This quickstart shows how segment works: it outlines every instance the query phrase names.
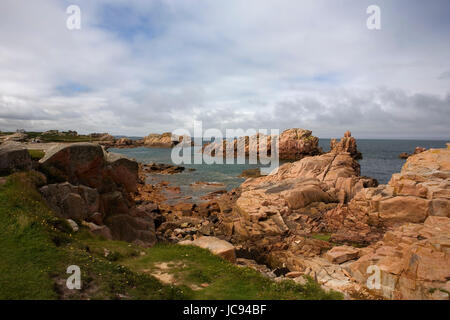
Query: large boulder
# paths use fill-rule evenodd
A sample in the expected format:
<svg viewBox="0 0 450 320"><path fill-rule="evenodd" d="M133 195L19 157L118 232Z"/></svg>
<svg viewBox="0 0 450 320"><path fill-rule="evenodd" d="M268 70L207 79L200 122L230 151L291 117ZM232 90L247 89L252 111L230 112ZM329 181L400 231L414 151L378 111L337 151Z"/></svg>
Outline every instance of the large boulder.
<svg viewBox="0 0 450 320"><path fill-rule="evenodd" d="M103 176L102 172L105 164L104 152L101 146L90 143L76 143L72 144L60 144L53 147L48 150L43 158L39 161L42 167L45 171L61 180L68 181L74 184L82 184L94 188L98 188L102 186L103 182Z"/></svg>
<svg viewBox="0 0 450 320"><path fill-rule="evenodd" d="M107 174L116 184L124 187L127 192L133 193L137 191L137 186L139 179L139 175L138 173L139 167L137 162L129 159L123 155L112 153L106 153L106 168Z"/></svg>
<svg viewBox="0 0 450 320"><path fill-rule="evenodd" d="M235 248L232 244L226 241L219 239L215 237L207 236L203 236L192 241L190 240L185 240L178 243L178 244L183 245L191 245L200 247L206 249L210 250L214 254L220 256L225 259L229 261L234 263L236 260Z"/></svg>
<svg viewBox="0 0 450 320"><path fill-rule="evenodd" d="M89 143L78 143L67 145L58 145L48 150L45 157L40 161L42 170L53 177L67 182L58 184L48 185L41 188L41 192L58 215L68 218L79 220L88 220L100 224L98 228L89 225L94 233L120 240L133 241L146 246L153 245L156 241L153 217L135 207L131 194L137 192L138 180L138 163L120 155L105 152L101 146Z"/></svg>
<svg viewBox="0 0 450 320"><path fill-rule="evenodd" d="M115 191L119 187L123 188L125 192L134 192L137 190L138 174L138 163L121 155L105 152L100 145L89 143L75 143L73 144L59 144L49 149L46 153L45 157L40 160L42 170L57 180L64 181L68 181L76 185L81 184L98 189L100 193Z"/></svg>
<svg viewBox="0 0 450 320"><path fill-rule="evenodd" d="M334 247L325 254L325 258L331 262L334 263L339 264L358 258L359 254L359 250L356 248L348 246L338 246Z"/></svg>
<svg viewBox="0 0 450 320"><path fill-rule="evenodd" d="M63 183L46 185L40 188L40 192L46 200L51 209L59 216L68 219L82 220L87 219L99 211L99 195L96 189L81 185L77 186L73 185L68 182Z"/></svg>
<svg viewBox="0 0 450 320"><path fill-rule="evenodd" d="M32 166L32 162L30 154L29 155L28 150L15 143L5 143L0 145L0 174L8 174L14 171L19 170L29 170Z"/></svg>

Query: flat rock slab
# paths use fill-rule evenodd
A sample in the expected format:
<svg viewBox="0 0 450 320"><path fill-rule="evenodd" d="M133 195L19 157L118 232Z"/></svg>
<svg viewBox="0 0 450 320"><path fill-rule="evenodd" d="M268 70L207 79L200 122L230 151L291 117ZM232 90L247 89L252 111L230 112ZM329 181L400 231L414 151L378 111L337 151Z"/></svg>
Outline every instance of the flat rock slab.
<svg viewBox="0 0 450 320"><path fill-rule="evenodd" d="M344 262L358 258L360 250L353 247L347 246L337 246L328 251L325 255L325 258L332 263L339 264L344 263Z"/></svg>
<svg viewBox="0 0 450 320"><path fill-rule="evenodd" d="M220 256L225 259L233 263L236 261L236 257L235 250L234 246L227 241L216 238L217 237L204 236L192 241L190 240L185 240L178 243L178 244L183 245L191 245L200 247L206 249L210 250L214 254Z"/></svg>

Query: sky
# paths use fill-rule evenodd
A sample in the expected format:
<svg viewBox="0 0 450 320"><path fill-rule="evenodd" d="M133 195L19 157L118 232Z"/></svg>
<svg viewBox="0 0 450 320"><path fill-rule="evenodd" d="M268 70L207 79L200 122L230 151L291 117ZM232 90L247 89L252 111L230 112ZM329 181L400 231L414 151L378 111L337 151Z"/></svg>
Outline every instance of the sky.
<svg viewBox="0 0 450 320"><path fill-rule="evenodd" d="M450 1L446 0L304 0L141 0L71 0L0 0L0 131L10 131L19 128L38 131L51 129L76 130L81 133L108 132L114 135L142 136L185 128L191 131L194 121L203 121L203 128L234 129L269 129L306 128L321 138L340 137L349 129L356 138L450 139ZM381 30L369 30L365 24L369 16L366 11L369 5L379 5L381 14ZM81 11L81 29L69 30L65 24L70 15L65 11L69 5L78 5Z"/></svg>

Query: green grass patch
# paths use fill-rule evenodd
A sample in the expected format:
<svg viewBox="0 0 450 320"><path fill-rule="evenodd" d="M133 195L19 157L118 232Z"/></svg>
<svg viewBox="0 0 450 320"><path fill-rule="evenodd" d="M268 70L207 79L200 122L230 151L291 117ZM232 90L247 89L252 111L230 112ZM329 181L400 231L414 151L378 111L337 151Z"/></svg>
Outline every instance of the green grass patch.
<svg viewBox="0 0 450 320"><path fill-rule="evenodd" d="M342 294L335 292L326 292L315 282L310 277L305 285L300 285L291 280L282 281L277 283L254 270L249 268L237 266L212 254L207 250L191 246L159 244L154 247L145 250L146 255L124 260L123 263L133 271L147 273L164 273L172 275L176 284L191 288L187 293L191 299L237 299L241 300L256 299L342 299Z"/></svg>
<svg viewBox="0 0 450 320"><path fill-rule="evenodd" d="M311 235L312 238L328 242L330 241L331 235L330 233L319 233L321 234L317 234Z"/></svg>
<svg viewBox="0 0 450 320"><path fill-rule="evenodd" d="M185 298L181 289L173 286L164 285L154 278L150 276L133 272L125 267L108 260L102 255L90 251L87 239L93 238L84 230L78 234L72 234L70 228L65 221L54 216L40 196L30 178L30 174L18 173L9 177L7 182L0 187L0 299L56 299L60 298L71 299L87 298L96 299L115 299L119 297L133 299L181 299ZM69 265L78 265L82 273L82 290L66 290L65 281L69 276L66 271ZM122 243L120 247L128 247L127 243ZM112 247L117 242L112 241Z"/></svg>
<svg viewBox="0 0 450 320"><path fill-rule="evenodd" d="M28 152L33 160L39 160L41 159L45 156L45 152L42 150L38 150L28 149Z"/></svg>
<svg viewBox="0 0 450 320"><path fill-rule="evenodd" d="M112 241L93 236L82 226L79 232L73 233L67 222L54 216L41 197L36 187L42 183L37 173L27 173L16 173L8 177L7 182L0 186L0 299L178 299L341 299L342 295L335 292L324 292L316 282L309 278L305 285L299 285L290 280L277 283L250 269L236 266L212 254L208 251L197 247L159 244L151 248L143 248L136 245L120 241ZM78 265L81 270L82 290L68 290L64 284L69 275L65 272L70 265ZM168 276L174 280L170 283L164 283L155 278L154 274Z"/></svg>
<svg viewBox="0 0 450 320"><path fill-rule="evenodd" d="M91 137L82 135L75 136L69 135L53 135L47 134L45 135L41 135L39 138L44 142L92 142L93 139Z"/></svg>

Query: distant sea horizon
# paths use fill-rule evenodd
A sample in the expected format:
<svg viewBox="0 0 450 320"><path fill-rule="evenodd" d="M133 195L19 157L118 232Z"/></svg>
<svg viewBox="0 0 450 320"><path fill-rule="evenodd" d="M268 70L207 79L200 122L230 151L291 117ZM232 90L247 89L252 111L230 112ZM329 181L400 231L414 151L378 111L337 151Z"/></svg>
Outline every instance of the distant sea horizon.
<svg viewBox="0 0 450 320"><path fill-rule="evenodd" d="M422 138L418 139L410 138L359 138L355 137L356 141L363 140L383 140L390 141L395 140L416 141L445 141L450 143L450 136L448 139L440 138L432 138L426 139ZM139 140L145 138L145 136L137 136L117 135L113 135L113 137L117 139L124 138L128 138L134 140ZM318 137L320 141L321 140L325 140L338 139L338 140L341 138L337 138L333 137L334 138L326 137ZM211 140L211 138L207 138L205 137L202 139L207 140Z"/></svg>

